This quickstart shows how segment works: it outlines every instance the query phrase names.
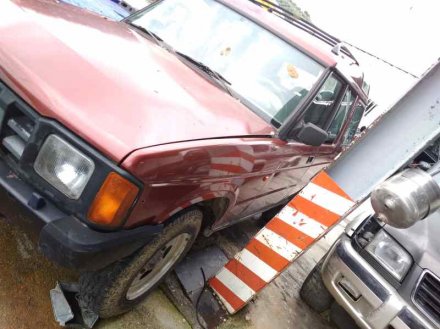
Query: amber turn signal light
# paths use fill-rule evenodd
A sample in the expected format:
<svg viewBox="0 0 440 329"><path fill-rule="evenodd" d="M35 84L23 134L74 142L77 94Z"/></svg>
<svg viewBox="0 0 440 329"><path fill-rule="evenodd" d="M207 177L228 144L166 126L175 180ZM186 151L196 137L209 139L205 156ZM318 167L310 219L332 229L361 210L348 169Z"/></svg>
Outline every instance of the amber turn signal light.
<svg viewBox="0 0 440 329"><path fill-rule="evenodd" d="M107 177L96 196L88 212L88 219L92 222L101 225L115 227L120 226L126 217L136 198L139 192L139 188L128 180L113 171Z"/></svg>

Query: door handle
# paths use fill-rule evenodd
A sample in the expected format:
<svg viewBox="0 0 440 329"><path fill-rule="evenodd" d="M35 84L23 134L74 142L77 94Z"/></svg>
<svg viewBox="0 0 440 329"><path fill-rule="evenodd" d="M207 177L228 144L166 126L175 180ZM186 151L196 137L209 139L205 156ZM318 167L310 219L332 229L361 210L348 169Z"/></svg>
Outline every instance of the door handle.
<svg viewBox="0 0 440 329"><path fill-rule="evenodd" d="M312 163L315 157L313 156L309 156L306 162L306 164Z"/></svg>

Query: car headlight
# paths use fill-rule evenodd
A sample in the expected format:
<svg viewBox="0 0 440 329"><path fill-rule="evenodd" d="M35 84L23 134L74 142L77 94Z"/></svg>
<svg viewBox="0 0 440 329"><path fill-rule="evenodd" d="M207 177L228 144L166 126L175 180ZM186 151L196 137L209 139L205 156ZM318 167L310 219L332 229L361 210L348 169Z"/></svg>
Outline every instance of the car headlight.
<svg viewBox="0 0 440 329"><path fill-rule="evenodd" d="M366 251L374 258L394 277L398 280L401 281L407 273L412 264L412 259L408 252L395 241L395 240L382 230L381 230L366 247Z"/></svg>
<svg viewBox="0 0 440 329"><path fill-rule="evenodd" d="M75 148L56 135L49 135L40 150L34 164L35 171L52 186L71 199L79 199L94 171L95 165L93 161Z"/></svg>

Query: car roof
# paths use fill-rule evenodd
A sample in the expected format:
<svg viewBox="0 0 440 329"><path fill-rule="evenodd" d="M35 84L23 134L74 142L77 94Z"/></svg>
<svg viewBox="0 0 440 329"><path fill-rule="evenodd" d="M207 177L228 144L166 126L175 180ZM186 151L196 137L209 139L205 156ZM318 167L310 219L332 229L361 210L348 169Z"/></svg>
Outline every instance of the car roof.
<svg viewBox="0 0 440 329"><path fill-rule="evenodd" d="M266 9L250 0L216 0L252 20L296 47L308 55L327 68L333 68L346 79L350 86L360 95L364 102L368 101L368 97L361 87L363 86L364 74L355 58L340 52L337 54L332 51L334 46L313 35L312 33L290 23L286 20L270 12Z"/></svg>

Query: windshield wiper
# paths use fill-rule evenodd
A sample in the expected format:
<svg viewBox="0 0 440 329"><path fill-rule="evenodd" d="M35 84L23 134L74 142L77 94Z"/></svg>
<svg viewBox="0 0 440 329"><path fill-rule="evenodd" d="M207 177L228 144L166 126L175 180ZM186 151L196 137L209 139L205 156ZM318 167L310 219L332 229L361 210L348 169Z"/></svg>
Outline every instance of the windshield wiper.
<svg viewBox="0 0 440 329"><path fill-rule="evenodd" d="M164 42L162 38L160 37L155 33L141 26L129 22L128 24L133 27L137 29L146 34L152 39L160 46L163 46Z"/></svg>
<svg viewBox="0 0 440 329"><path fill-rule="evenodd" d="M209 67L205 64L193 58L188 55L181 52L177 51L169 45L160 37L155 33L149 30L142 26L131 23L127 23L142 32L146 34L155 41L157 45L184 59L192 64L201 70L205 73L210 77L215 79L223 88L225 90L233 97L234 97L229 87L231 83L219 73Z"/></svg>
<svg viewBox="0 0 440 329"><path fill-rule="evenodd" d="M195 59L188 55L178 51L174 51L175 54L180 57L183 58L189 62L194 65L209 76L217 80L228 93L232 96L233 96L231 91L229 87L231 83L219 73L212 69L210 67L203 63Z"/></svg>

